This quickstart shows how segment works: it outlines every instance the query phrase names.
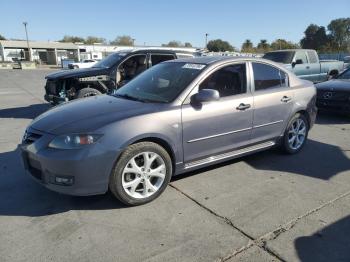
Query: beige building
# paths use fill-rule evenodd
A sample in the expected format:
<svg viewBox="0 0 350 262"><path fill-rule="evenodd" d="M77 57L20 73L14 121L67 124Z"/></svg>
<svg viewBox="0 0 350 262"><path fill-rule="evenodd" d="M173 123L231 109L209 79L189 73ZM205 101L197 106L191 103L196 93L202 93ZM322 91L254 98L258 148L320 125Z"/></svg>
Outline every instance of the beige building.
<svg viewBox="0 0 350 262"><path fill-rule="evenodd" d="M10 62L16 60L29 60L29 53L30 52L32 60L37 62L41 64L54 65L61 64L61 59L70 59L79 60L79 47L72 43L51 42L47 42L29 41L29 51L28 50L28 46L26 41L0 40L0 61L6 62Z"/></svg>

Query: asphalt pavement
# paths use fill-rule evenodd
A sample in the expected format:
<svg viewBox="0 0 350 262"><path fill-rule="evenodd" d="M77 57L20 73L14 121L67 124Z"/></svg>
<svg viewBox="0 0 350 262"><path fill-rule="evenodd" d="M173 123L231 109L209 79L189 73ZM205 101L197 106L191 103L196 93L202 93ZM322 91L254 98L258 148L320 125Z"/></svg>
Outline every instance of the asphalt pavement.
<svg viewBox="0 0 350 262"><path fill-rule="evenodd" d="M51 107L44 101L44 77L51 70L0 70L0 261L134 261L318 261L350 261L350 117L324 113L319 113L316 124L309 134L309 140L301 153L292 156L281 154L278 150L273 149L175 177L160 198L149 204L137 207L124 207L108 193L100 196L80 197L65 196L45 189L25 174L17 148L26 127L33 118Z"/></svg>

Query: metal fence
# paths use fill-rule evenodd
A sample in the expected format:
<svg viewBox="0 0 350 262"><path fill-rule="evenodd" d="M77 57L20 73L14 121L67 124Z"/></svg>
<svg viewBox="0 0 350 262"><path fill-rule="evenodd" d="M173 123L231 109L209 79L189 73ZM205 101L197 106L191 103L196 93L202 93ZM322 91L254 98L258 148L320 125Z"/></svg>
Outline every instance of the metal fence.
<svg viewBox="0 0 350 262"><path fill-rule="evenodd" d="M349 56L350 56L350 53L330 53L326 54L319 54L320 61L321 60L337 60L344 61L344 57Z"/></svg>

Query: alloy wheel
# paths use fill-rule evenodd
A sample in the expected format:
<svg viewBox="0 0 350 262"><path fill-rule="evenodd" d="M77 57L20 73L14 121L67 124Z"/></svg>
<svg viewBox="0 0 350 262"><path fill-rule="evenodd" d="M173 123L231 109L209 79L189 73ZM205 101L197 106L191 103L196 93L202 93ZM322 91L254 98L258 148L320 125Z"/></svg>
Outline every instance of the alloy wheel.
<svg viewBox="0 0 350 262"><path fill-rule="evenodd" d="M160 189L164 181L166 173L166 166L164 161L161 156L156 153L152 152L142 152L131 158L126 165L123 170L122 177L122 185L125 192L130 196L134 198L141 199L146 198L152 195Z"/></svg>
<svg viewBox="0 0 350 262"><path fill-rule="evenodd" d="M306 132L307 128L306 124L304 120L300 118L296 118L290 126L288 132L288 143L291 149L292 148L294 150L298 150L303 144L305 140L306 136Z"/></svg>

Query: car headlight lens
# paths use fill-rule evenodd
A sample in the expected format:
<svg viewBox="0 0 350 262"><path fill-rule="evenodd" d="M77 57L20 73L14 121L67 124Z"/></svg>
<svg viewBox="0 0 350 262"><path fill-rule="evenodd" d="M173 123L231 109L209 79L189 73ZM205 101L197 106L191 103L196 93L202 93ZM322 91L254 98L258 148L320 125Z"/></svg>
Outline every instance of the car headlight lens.
<svg viewBox="0 0 350 262"><path fill-rule="evenodd" d="M65 135L59 136L55 138L50 142L49 146L50 148L63 149L72 149L81 148L81 147L95 143L102 135L92 134L72 134L68 135Z"/></svg>

